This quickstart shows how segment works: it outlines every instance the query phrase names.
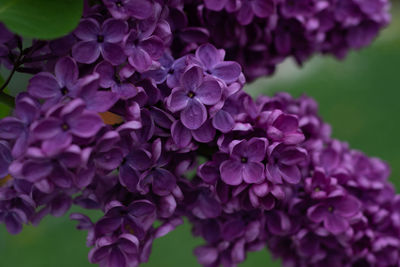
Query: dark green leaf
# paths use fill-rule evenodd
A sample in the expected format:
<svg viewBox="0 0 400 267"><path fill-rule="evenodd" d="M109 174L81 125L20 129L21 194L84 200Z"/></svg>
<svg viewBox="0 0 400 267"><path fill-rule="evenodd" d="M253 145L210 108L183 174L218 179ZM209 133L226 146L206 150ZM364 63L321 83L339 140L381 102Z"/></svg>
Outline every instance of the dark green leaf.
<svg viewBox="0 0 400 267"><path fill-rule="evenodd" d="M1 102L0 100L0 119L8 115L9 115L10 111L10 108L6 105L2 103ZM0 87L4 82L4 80L2 76L0 74Z"/></svg>
<svg viewBox="0 0 400 267"><path fill-rule="evenodd" d="M0 0L0 21L4 23L12 31L23 36L40 39L53 39L65 35L73 30L77 25L82 14L83 8L83 0Z"/></svg>

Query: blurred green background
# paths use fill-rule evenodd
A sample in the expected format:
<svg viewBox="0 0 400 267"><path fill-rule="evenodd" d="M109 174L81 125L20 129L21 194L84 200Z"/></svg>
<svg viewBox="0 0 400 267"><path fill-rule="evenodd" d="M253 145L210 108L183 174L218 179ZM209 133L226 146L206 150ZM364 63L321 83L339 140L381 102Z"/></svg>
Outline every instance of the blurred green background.
<svg viewBox="0 0 400 267"><path fill-rule="evenodd" d="M340 62L328 57L315 57L299 69L289 61L280 66L276 75L272 78L261 79L247 87L248 92L253 95L266 94L270 95L278 91L287 91L296 96L306 94L315 98L319 102L321 116L332 125L334 137L350 143L351 147L361 150L371 156L379 157L388 162L392 168L391 180L400 190L400 32L400 10L397 5L393 10L393 22L370 47L350 54L345 61ZM46 217L39 227L27 226L19 236L10 236L4 228L0 226L0 267L90 267L87 258L88 249L85 245L86 232L75 231L75 224L66 217L60 218ZM172 233L156 241L153 247L153 252L146 267L199 266L191 250L202 241L191 236L189 224L185 224ZM248 258L242 266L259 266L276 267L280 266L279 262L273 262L266 251L248 254ZM5 108L0 105L0 116L4 116Z"/></svg>

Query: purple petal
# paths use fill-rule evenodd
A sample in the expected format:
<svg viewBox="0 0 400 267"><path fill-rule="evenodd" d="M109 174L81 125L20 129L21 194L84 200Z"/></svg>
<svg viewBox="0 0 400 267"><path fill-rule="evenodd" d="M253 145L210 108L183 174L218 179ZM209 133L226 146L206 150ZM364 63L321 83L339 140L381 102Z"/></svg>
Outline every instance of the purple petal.
<svg viewBox="0 0 400 267"><path fill-rule="evenodd" d="M334 200L333 204L335 213L347 218L354 216L355 214L359 212L361 206L360 203L355 197L351 196L346 196L348 197L342 197L336 200Z"/></svg>
<svg viewBox="0 0 400 267"><path fill-rule="evenodd" d="M48 156L52 157L58 154L64 150L71 144L72 140L72 139L71 135L67 132L60 132L60 133L51 138L44 140L41 147L43 152Z"/></svg>
<svg viewBox="0 0 400 267"><path fill-rule="evenodd" d="M79 73L78 68L76 63L72 58L68 57L64 57L57 61L55 68L55 73L57 78L62 86L71 87L75 84L78 78Z"/></svg>
<svg viewBox="0 0 400 267"><path fill-rule="evenodd" d="M167 101L168 107L172 112L174 112L179 111L183 109L187 106L190 99L188 96L186 91L182 88L178 87L173 89Z"/></svg>
<svg viewBox="0 0 400 267"><path fill-rule="evenodd" d="M39 122L32 130L33 135L37 138L43 140L49 139L57 135L62 132L61 125L62 127L62 121L58 119L54 118L48 118Z"/></svg>
<svg viewBox="0 0 400 267"><path fill-rule="evenodd" d="M208 105L213 105L219 102L221 98L222 94L222 90L218 82L216 81L204 81L195 91L195 95L203 104Z"/></svg>
<svg viewBox="0 0 400 267"><path fill-rule="evenodd" d="M329 213L328 208L325 204L321 203L310 207L307 211L307 215L310 220L317 223L321 222L327 217Z"/></svg>
<svg viewBox="0 0 400 267"><path fill-rule="evenodd" d="M260 162L260 161L264 160L266 153L268 143L267 139L263 138L251 138L247 143L247 148L246 155L250 161Z"/></svg>
<svg viewBox="0 0 400 267"><path fill-rule="evenodd" d="M235 220L227 221L222 227L222 237L227 241L232 241L243 234L245 230L245 223L240 219L233 219Z"/></svg>
<svg viewBox="0 0 400 267"><path fill-rule="evenodd" d="M100 129L103 125L103 122L101 118L97 114L91 113L85 113L81 115L73 118L68 121L68 125L70 126L70 132L78 137L87 138L94 136Z"/></svg>
<svg viewBox="0 0 400 267"><path fill-rule="evenodd" d="M181 120L184 126L192 130L198 129L206 120L207 118L207 111L204 105L195 99L191 99L188 103L188 104L185 108L181 113Z"/></svg>
<svg viewBox="0 0 400 267"><path fill-rule="evenodd" d="M138 72L143 72L147 71L150 67L152 63L152 60L149 54L144 50L140 48L132 48L132 52L128 59L129 62L131 66L135 68Z"/></svg>
<svg viewBox="0 0 400 267"><path fill-rule="evenodd" d="M198 260L201 265L206 266L213 264L218 258L218 256L219 254L217 249L216 248L208 247L202 246L204 247L199 247L195 248L194 253L196 256ZM212 1L215 2L219 2L217 1Z"/></svg>
<svg viewBox="0 0 400 267"><path fill-rule="evenodd" d="M96 91L94 94L88 97L85 97L85 100L87 107L88 110L101 113L101 112L105 112L109 110L118 100L118 95L112 92L108 91Z"/></svg>
<svg viewBox="0 0 400 267"><path fill-rule="evenodd" d="M251 2L253 11L256 16L261 18L265 18L275 13L275 1L273 0L256 0Z"/></svg>
<svg viewBox="0 0 400 267"><path fill-rule="evenodd" d="M90 64L96 61L100 55L100 45L95 41L81 41L83 42L79 42L72 47L72 55L74 59L78 62L88 64Z"/></svg>
<svg viewBox="0 0 400 267"><path fill-rule="evenodd" d="M179 120L174 122L171 128L171 131L172 137L175 143L180 147L185 147L189 145L192 138L192 135L190 130L183 126L183 125Z"/></svg>
<svg viewBox="0 0 400 267"><path fill-rule="evenodd" d="M12 212L10 212L5 216L4 221L4 222L8 232L12 234L17 234L21 232L22 230L22 224L21 220L16 213Z"/></svg>
<svg viewBox="0 0 400 267"><path fill-rule="evenodd" d="M238 13L237 14L237 18L238 22L242 25L248 25L253 19L254 15L253 11L249 2L241 2L243 3Z"/></svg>
<svg viewBox="0 0 400 267"><path fill-rule="evenodd" d="M221 11L224 7L227 1L228 0L204 0L204 1L206 8L215 11Z"/></svg>
<svg viewBox="0 0 400 267"><path fill-rule="evenodd" d="M56 217L60 217L64 215L70 208L72 203L72 201L70 197L64 194L62 194L52 200L51 205L51 215L55 216Z"/></svg>
<svg viewBox="0 0 400 267"><path fill-rule="evenodd" d="M29 82L27 90L33 96L40 99L47 99L54 98L58 96L61 96L60 86L58 82L55 77L51 74L49 73L44 72L37 74L30 79Z"/></svg>
<svg viewBox="0 0 400 267"><path fill-rule="evenodd" d="M117 267L126 266L126 260L124 254L117 248L112 248L111 252L109 256L108 263L107 267Z"/></svg>
<svg viewBox="0 0 400 267"><path fill-rule="evenodd" d="M287 182L291 184L297 184L300 182L301 178L301 174L299 168L296 166L281 165L280 167L279 165L279 169L283 179Z"/></svg>
<svg viewBox="0 0 400 267"><path fill-rule="evenodd" d="M324 225L327 230L336 235L341 233L348 229L349 225L348 221L344 218L340 216L338 216L330 213L325 217L324 221Z"/></svg>
<svg viewBox="0 0 400 267"><path fill-rule="evenodd" d="M123 50L120 45L111 43L103 43L101 47L102 54L105 60L109 62L114 65L118 65L124 62L126 58L125 54L124 54Z"/></svg>
<svg viewBox="0 0 400 267"><path fill-rule="evenodd" d="M182 74L181 79L181 83L184 88L189 91L194 91L202 84L203 80L203 73L201 68L196 66L193 66Z"/></svg>
<svg viewBox="0 0 400 267"><path fill-rule="evenodd" d="M124 186L131 192L136 192L139 179L139 177L138 173L129 166L130 165L125 164L120 167L119 175L119 179L120 183Z"/></svg>
<svg viewBox="0 0 400 267"><path fill-rule="evenodd" d="M35 182L47 177L52 171L53 170L53 166L47 161L37 162L39 161L28 161L23 164L22 170L22 174L27 181L31 182Z"/></svg>
<svg viewBox="0 0 400 267"><path fill-rule="evenodd" d="M93 248L89 253L89 261L92 263L98 263L102 261L109 255L110 251L110 247L106 246L107 247L101 247Z"/></svg>
<svg viewBox="0 0 400 267"><path fill-rule="evenodd" d="M241 184L243 180L242 173L242 164L235 160L227 160L222 163L220 167L221 178L226 184L231 185L237 185Z"/></svg>
<svg viewBox="0 0 400 267"><path fill-rule="evenodd" d="M160 168L157 169L157 170L152 173L153 177L153 189L154 193L160 196L164 196L170 194L171 191L175 188L176 184L176 180L174 176L168 171L164 169Z"/></svg>
<svg viewBox="0 0 400 267"><path fill-rule="evenodd" d="M125 5L126 8L129 12L130 16L131 16L137 19L142 20L148 18L152 15L153 11L153 7L152 3L148 0L144 0L138 1L132 0L134 1L127 1Z"/></svg>
<svg viewBox="0 0 400 267"><path fill-rule="evenodd" d="M111 19L107 19L102 25L102 29L104 37L104 41L107 42L112 43L116 43L121 42L128 30L128 26L126 22L122 20Z"/></svg>
<svg viewBox="0 0 400 267"><path fill-rule="evenodd" d="M133 84L129 83L123 83L121 84L115 84L115 85L111 87L112 92L113 92L122 99L126 100L127 99L131 98L137 95L138 91L138 90Z"/></svg>
<svg viewBox="0 0 400 267"><path fill-rule="evenodd" d="M0 120L0 138L9 139L16 139L21 135L24 130L25 126L24 125L19 119L12 117L7 117L5 118Z"/></svg>
<svg viewBox="0 0 400 267"><path fill-rule="evenodd" d="M208 70L210 70L218 63L224 59L222 58L221 58L220 54L216 48L213 45L209 44L205 44L201 46L196 50L196 57L199 58L204 65ZM225 1L219 1L211 0L212 2L216 2L220 3ZM206 3L207 5L207 0Z"/></svg>
<svg viewBox="0 0 400 267"><path fill-rule="evenodd" d="M80 23L76 29L74 33L79 39L86 41L96 41L97 37L100 32L100 26L98 22L94 19L88 18L90 19L83 19Z"/></svg>
<svg viewBox="0 0 400 267"><path fill-rule="evenodd" d="M98 73L99 75L99 85L104 88L109 88L116 84L115 80L114 79L115 71L113 66L107 61L103 61L97 65L96 66L94 72Z"/></svg>
<svg viewBox="0 0 400 267"><path fill-rule="evenodd" d="M230 113L227 112L223 110L219 110L213 118L212 121L213 126L217 129L224 133L226 133L232 130L234 126L234 120L230 114Z"/></svg>
<svg viewBox="0 0 400 267"><path fill-rule="evenodd" d="M164 51L164 45L162 40L155 36L151 36L151 37L144 40L140 43L140 48L141 48L146 51L153 60L157 60L163 55Z"/></svg>
<svg viewBox="0 0 400 267"><path fill-rule="evenodd" d="M201 127L195 130L192 130L192 134L194 139L199 142L203 143L207 143L212 141L214 139L216 132L215 127L214 129L210 121L210 120L206 122L201 126Z"/></svg>
<svg viewBox="0 0 400 267"><path fill-rule="evenodd" d="M246 183L259 183L263 181L264 179L264 166L262 163L258 162L249 162L244 166L243 171L243 178Z"/></svg>
<svg viewBox="0 0 400 267"><path fill-rule="evenodd" d="M241 73L241 67L237 62L227 61L216 64L212 70L212 74L218 78L222 79L223 80L228 83L230 83L236 81L239 77Z"/></svg>

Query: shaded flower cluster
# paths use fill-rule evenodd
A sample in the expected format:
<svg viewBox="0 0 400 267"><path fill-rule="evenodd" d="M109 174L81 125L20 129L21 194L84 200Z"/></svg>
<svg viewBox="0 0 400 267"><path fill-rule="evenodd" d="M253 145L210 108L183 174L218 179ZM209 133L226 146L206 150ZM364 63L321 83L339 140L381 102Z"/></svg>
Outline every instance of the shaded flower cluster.
<svg viewBox="0 0 400 267"><path fill-rule="evenodd" d="M391 19L388 11L390 4L388 0L374 0L370 1L356 0L229 0L201 0L195 1L187 0L184 5L177 5L173 13L173 25L178 28L183 47L189 50L193 43L212 42L215 46L226 49L228 58L236 61L245 67L244 72L249 81L258 77L272 74L278 64L289 57L293 57L300 66L314 53L331 54L339 58L344 58L350 49L358 49L367 45L372 41L382 27L386 26Z"/></svg>
<svg viewBox="0 0 400 267"><path fill-rule="evenodd" d="M387 179L389 171L385 163L348 148L346 144L330 138L330 127L318 117L316 102L306 97L294 99L286 93L271 97L262 96L254 100L242 90L246 80L269 73L269 69L291 54L301 61L315 51L336 53L338 43L345 46L343 51L358 47L341 42L332 43L331 36L365 37L355 29L366 23L375 25L371 37L387 22L386 1L373 1L382 13L373 13L364 2L348 0L340 10L337 2L292 1L191 1L105 0L92 6L86 5L82 20L74 32L57 40L47 41L34 40L31 47L22 50L20 39L0 26L0 63L32 75L26 91L16 96L13 114L0 120L0 220L13 235L19 233L25 224L38 224L46 215L63 216L73 205L102 211L102 217L95 222L84 214L74 213L69 216L78 222L77 228L88 231L87 246L91 247L89 262L112 267L137 266L149 258L153 241L175 229L186 217L193 223L193 233L204 238L205 244L193 251L203 266L234 266L245 260L247 252L267 247L288 266L395 266L400 263L399 238L400 228L399 199ZM327 19L340 13L345 18L331 27L322 27L315 18ZM307 38L306 46L298 37ZM248 49L263 53L255 55ZM274 47L279 44L289 49Z"/></svg>

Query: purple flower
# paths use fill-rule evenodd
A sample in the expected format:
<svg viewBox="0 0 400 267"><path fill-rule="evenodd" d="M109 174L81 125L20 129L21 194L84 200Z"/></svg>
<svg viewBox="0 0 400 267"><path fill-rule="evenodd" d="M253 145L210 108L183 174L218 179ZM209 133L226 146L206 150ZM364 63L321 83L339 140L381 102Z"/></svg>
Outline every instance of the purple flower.
<svg viewBox="0 0 400 267"><path fill-rule="evenodd" d="M360 203L355 197L351 196L340 196L338 197L334 197L315 205L311 207L307 210L307 215L310 220L316 223L320 223L323 222L325 229L332 233L336 235L345 232L349 227L349 219L355 215L360 211Z"/></svg>
<svg viewBox="0 0 400 267"><path fill-rule="evenodd" d="M52 105L53 104L58 101L61 97L65 95L70 95L74 91L79 75L79 71L76 63L71 57L65 57L58 60L55 66L55 77L53 74L46 72L42 72L36 75L29 80L28 88L28 92L33 96L40 99L51 100Z"/></svg>
<svg viewBox="0 0 400 267"><path fill-rule="evenodd" d="M291 184L296 184L300 182L302 176L298 165L304 164L306 160L307 156L307 151L299 147L287 146L277 143L273 143L268 149L268 163L266 167L266 175L267 179L274 183L278 184L282 183L282 179Z"/></svg>
<svg viewBox="0 0 400 267"><path fill-rule="evenodd" d="M254 16L261 18L265 18L274 14L275 13L276 5L275 0L242 0L240 8L237 12L237 19L241 25L248 25L253 20Z"/></svg>
<svg viewBox="0 0 400 267"><path fill-rule="evenodd" d="M105 216L96 223L94 228L96 236L102 236L111 234L112 232L120 230L125 233L129 233L135 235L139 240L143 240L145 237L147 232L153 224L156 218L156 208L154 204L147 200L138 200L133 202L126 207L116 201L108 203Z"/></svg>
<svg viewBox="0 0 400 267"><path fill-rule="evenodd" d="M132 17L138 19L145 19L151 16L153 11L153 6L150 0L103 0L104 5L108 8L108 10L114 18L119 19L126 19Z"/></svg>
<svg viewBox="0 0 400 267"><path fill-rule="evenodd" d="M7 117L1 120L0 121L0 138L13 141L12 154L15 159L20 156L26 151L28 143L30 132L29 127L32 122L39 116L39 106L38 102L31 97L25 93L20 93L17 97L15 102L16 106L14 111L15 117Z"/></svg>
<svg viewBox="0 0 400 267"><path fill-rule="evenodd" d="M72 49L72 55L77 62L89 64L95 62L101 54L105 60L114 65L120 64L125 60L125 56L121 47L120 43L124 37L128 29L127 23L121 20L112 19L108 19L101 25L94 19L88 18L90 19L83 19L74 33L81 41L75 44Z"/></svg>
<svg viewBox="0 0 400 267"><path fill-rule="evenodd" d="M10 148L7 142L3 141L0 140L0 179L2 179L8 175L8 168L11 163L13 159L11 153Z"/></svg>
<svg viewBox="0 0 400 267"><path fill-rule="evenodd" d="M125 53L128 57L129 64L139 72L144 72L150 70L154 64L158 67L160 63L154 61L159 59L164 53L164 43L159 37L155 35L151 35L152 32L146 31L143 32L139 30L132 29L124 39L124 49Z"/></svg>
<svg viewBox="0 0 400 267"><path fill-rule="evenodd" d="M292 144L298 144L304 141L304 136L299 127L298 120L295 116L282 113L280 110L276 110L272 112L267 112L268 115L262 114L267 117L266 121L269 126L267 132L268 137L275 142L282 142L289 145Z"/></svg>
<svg viewBox="0 0 400 267"><path fill-rule="evenodd" d="M84 103L81 99L76 99L63 106L62 105L58 116L52 116L39 121L33 126L32 133L34 138L42 141L41 148L46 155L52 156L56 155L67 148L72 142L73 137L88 138L93 137L103 125L101 118L96 113L84 110Z"/></svg>
<svg viewBox="0 0 400 267"><path fill-rule="evenodd" d="M201 46L196 50L196 56L204 66L205 75L207 73L220 79L227 83L230 83L236 81L241 73L241 66L237 62L229 61L222 61L226 53L222 50L217 50L213 45L209 44L205 44Z"/></svg>
<svg viewBox="0 0 400 267"><path fill-rule="evenodd" d="M207 110L205 105L214 105L220 101L222 90L218 82L213 79L204 78L203 75L202 69L196 66L193 66L182 74L180 86L173 89L167 101L168 108L173 112L181 111L180 116L183 125L189 129L194 130L199 128L207 120Z"/></svg>
<svg viewBox="0 0 400 267"><path fill-rule="evenodd" d="M243 181L247 183L260 183L265 179L264 172L265 165L261 162L265 159L268 142L265 138L253 138L249 140L235 141L230 144L230 159L223 162L220 166L221 179L227 184L232 185L240 185Z"/></svg>
<svg viewBox="0 0 400 267"><path fill-rule="evenodd" d="M128 99L134 97L138 93L138 89L128 80L124 80L114 67L107 61L104 61L96 65L94 72L97 72L100 76L99 85L104 88L111 88L111 91L115 93L119 98L124 99Z"/></svg>
<svg viewBox="0 0 400 267"><path fill-rule="evenodd" d="M99 239L96 242L95 248L92 249L89 253L89 259L91 263L98 263L102 266L114 267L129 266L137 266L139 258L139 242L135 236L130 234L125 233L117 237L110 236L106 236Z"/></svg>

